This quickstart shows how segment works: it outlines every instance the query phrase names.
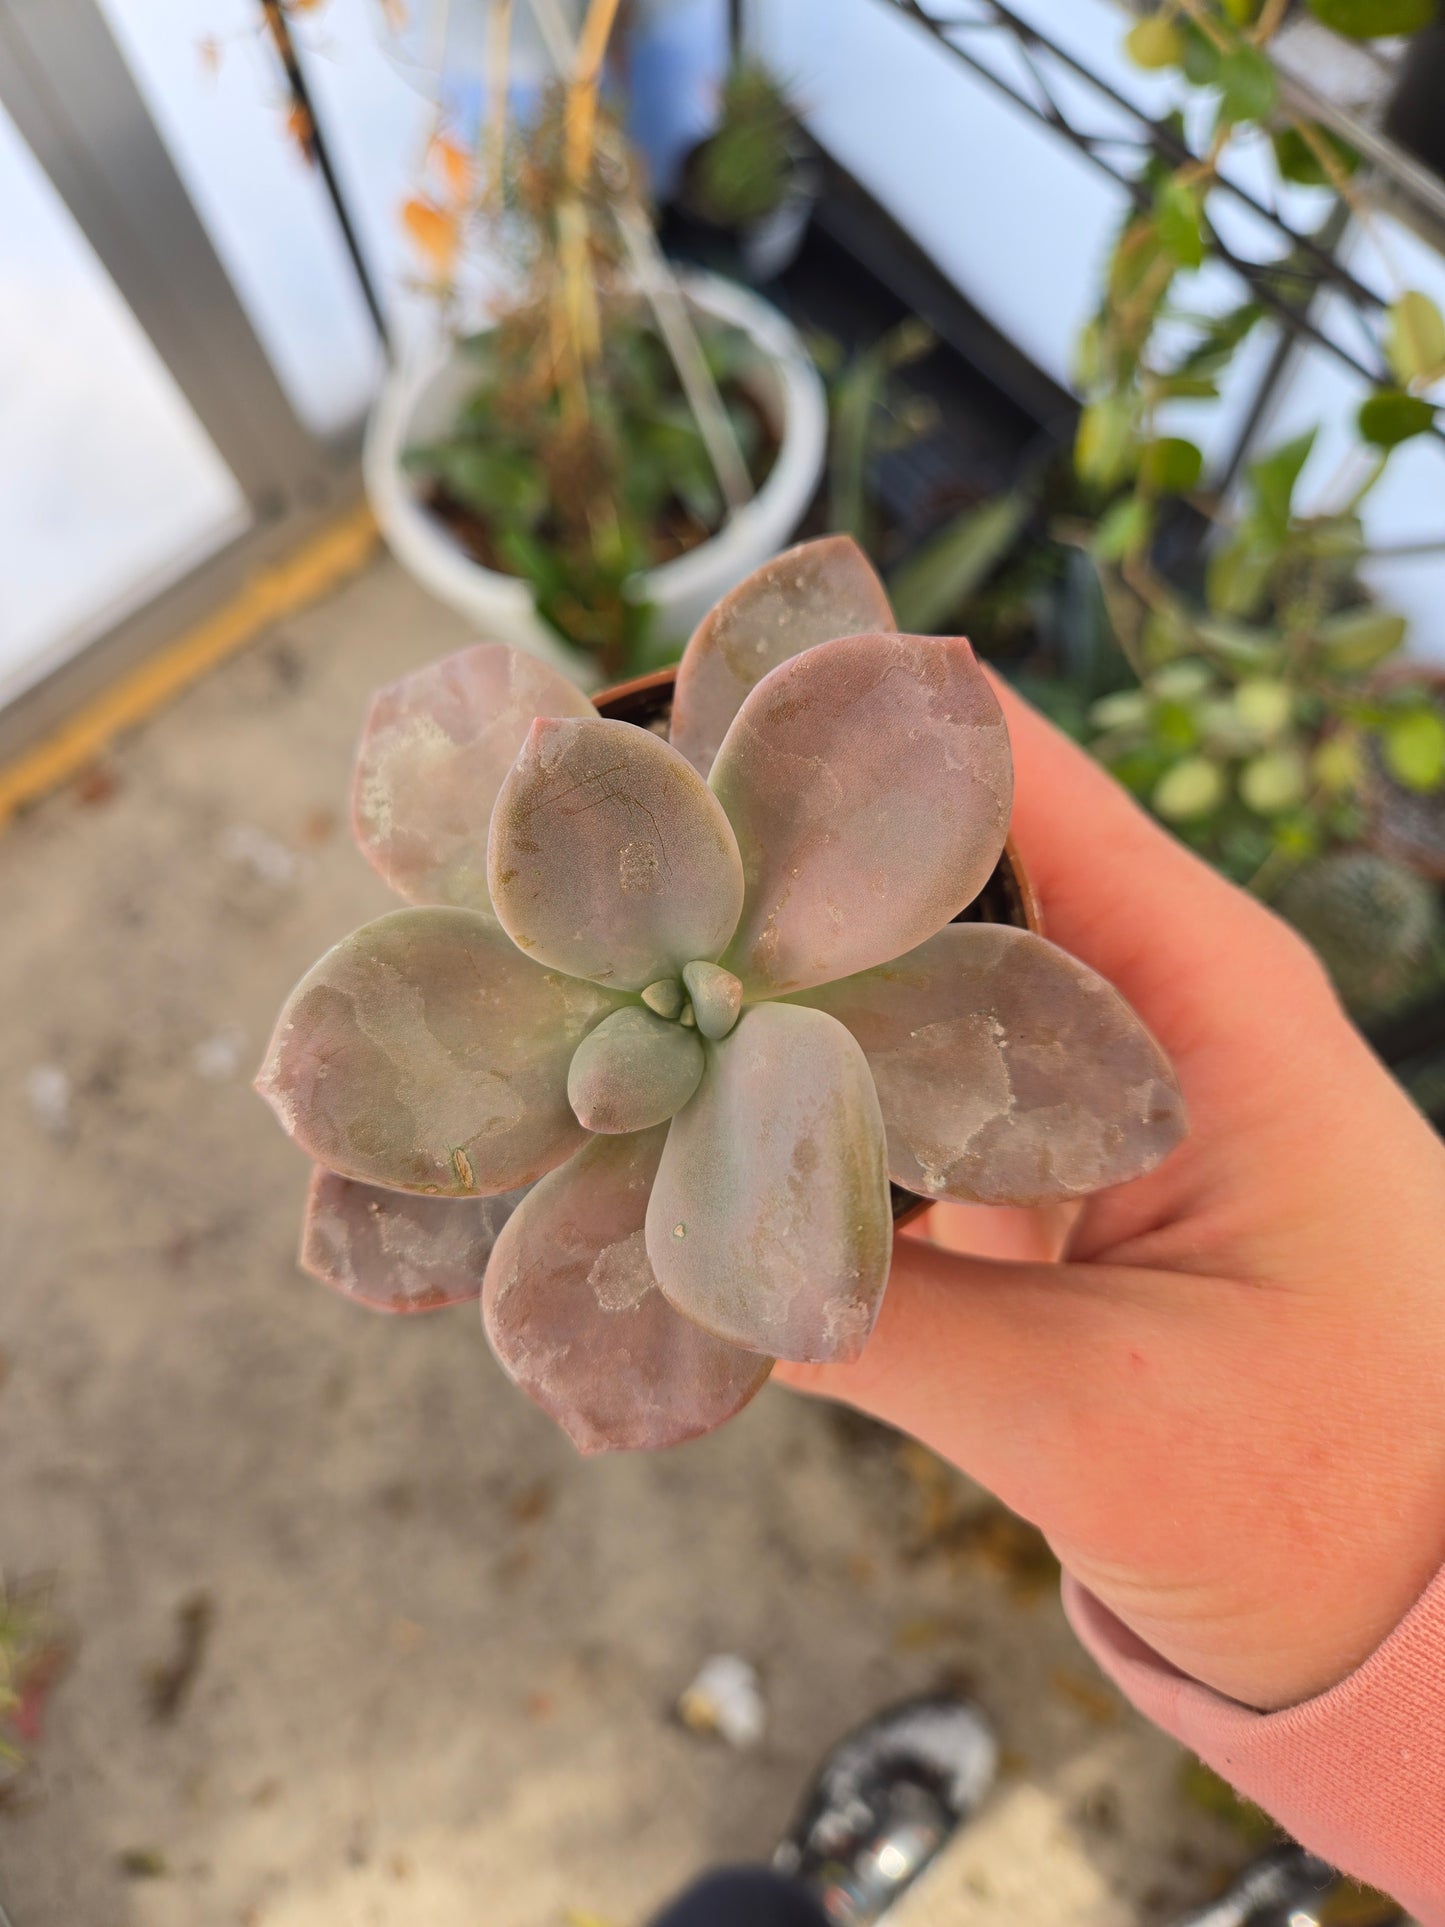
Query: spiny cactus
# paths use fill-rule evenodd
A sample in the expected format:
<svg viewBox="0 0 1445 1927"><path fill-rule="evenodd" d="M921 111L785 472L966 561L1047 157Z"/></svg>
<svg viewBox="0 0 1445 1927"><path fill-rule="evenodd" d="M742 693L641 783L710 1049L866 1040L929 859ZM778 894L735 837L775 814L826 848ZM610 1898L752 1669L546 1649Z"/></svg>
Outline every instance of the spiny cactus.
<svg viewBox="0 0 1445 1927"><path fill-rule="evenodd" d="M966 641L898 635L878 579L853 543L836 537L789 552L746 581L703 621L678 668L670 739L599 714L566 680L501 645L482 644L405 679L375 698L356 767L355 828L364 854L411 905L362 928L326 955L288 999L257 1083L285 1127L317 1163L303 1243L303 1266L347 1295L386 1310L413 1311L481 1295L487 1334L506 1371L588 1451L670 1444L721 1423L756 1393L775 1359L850 1360L866 1345L887 1279L891 1244L890 1178L926 1197L1022 1204L1073 1197L1151 1169L1183 1134L1179 1092L1158 1047L1108 984L1041 937L1013 927L953 922L987 883L1002 853L1012 805L1012 765L1003 714Z"/></svg>
<svg viewBox="0 0 1445 1927"><path fill-rule="evenodd" d="M1432 885L1392 860L1368 851L1354 850L1324 858L1300 871L1281 894L1278 908L1319 954L1345 1003L1361 1015L1381 1010L1399 1001L1419 973L1440 928L1440 909Z"/></svg>

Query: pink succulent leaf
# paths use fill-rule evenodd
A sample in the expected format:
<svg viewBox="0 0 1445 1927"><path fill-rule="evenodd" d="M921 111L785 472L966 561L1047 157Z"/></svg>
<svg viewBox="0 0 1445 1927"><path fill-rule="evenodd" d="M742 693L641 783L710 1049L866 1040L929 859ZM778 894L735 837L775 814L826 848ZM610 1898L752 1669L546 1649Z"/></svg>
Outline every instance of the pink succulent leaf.
<svg viewBox="0 0 1445 1927"><path fill-rule="evenodd" d="M964 640L875 634L827 642L773 671L745 700L719 753L710 780L735 830L748 886L741 922L722 962L743 980L746 994L773 996L850 976L909 951L953 918L985 885L1003 848L1012 806L1012 762L1006 724L992 690Z"/></svg>
<svg viewBox="0 0 1445 1927"><path fill-rule="evenodd" d="M593 717L589 720L537 721L501 789L491 822L488 878L497 915L516 945L541 964L618 988L639 991L696 959L714 960L732 935L743 899L743 877L734 834L717 800L694 769L662 739L632 724Z"/></svg>
<svg viewBox="0 0 1445 1927"><path fill-rule="evenodd" d="M851 979L803 993L799 1002L829 1013L849 1029L867 1055L887 1126L890 1174L897 1183L926 1196L991 1204L1031 1205L1072 1198L1137 1177L1160 1163L1187 1130L1178 1084L1162 1051L1127 1003L1108 982L1044 938L1010 926L954 923L905 957Z"/></svg>
<svg viewBox="0 0 1445 1927"><path fill-rule="evenodd" d="M614 1135L642 1131L666 1122L693 1096L704 1070L703 1047L696 1032L636 1006L619 1010L603 1020L576 1048L568 1075L568 1097L579 1120L588 1131Z"/></svg>
<svg viewBox="0 0 1445 1927"><path fill-rule="evenodd" d="M730 1037L707 1046L708 1066L696 1097L672 1122L647 1214L647 1249L660 1287L678 1311L718 1337L773 1356L810 1362L849 1360L859 1355L872 1329L886 1281L892 1247L883 1119L865 1058L844 1027L820 1011L767 1003L746 1008Z"/></svg>
<svg viewBox="0 0 1445 1927"><path fill-rule="evenodd" d="M756 570L710 611L689 641L677 672L670 735L672 742L705 777L709 773L721 742L748 693L765 674L805 650L839 636L892 629L894 620L885 589L858 545L847 536L832 536L795 547Z"/></svg>
<svg viewBox="0 0 1445 1927"><path fill-rule="evenodd" d="M489 1197L460 1199L430 1198L358 1183L319 1166L314 1170L307 1201L300 1255L301 1268L347 1298L380 1312L403 1314L423 1312L479 1298L486 1267L497 1236L529 1187Z"/></svg>
<svg viewBox="0 0 1445 1927"><path fill-rule="evenodd" d="M347 1177L396 1189L454 1197L500 1193L531 1182L572 1154L585 1137L566 1097L567 1070L577 1043L622 1000L596 987L538 967L522 955L488 915L457 907L401 909L362 928L327 953L295 989L284 1007L256 1084L291 1136L312 1158Z"/></svg>
<svg viewBox="0 0 1445 1927"><path fill-rule="evenodd" d="M633 1136L593 1138L573 1159L536 1186L502 1231L487 1271L482 1309L489 1339L505 1371L586 1453L670 1446L712 1430L739 1411L765 1383L772 1361L721 1342L678 1315L658 1291L648 1259L643 1229L648 1199L666 1136L665 1127Z"/></svg>
<svg viewBox="0 0 1445 1927"><path fill-rule="evenodd" d="M372 701L360 744L353 785L353 827L358 845L380 875L407 900L490 909L486 872L487 830L496 796L536 716L581 718L595 713L586 697L563 675L534 658L498 643L481 643L432 664L379 691Z"/></svg>
<svg viewBox="0 0 1445 1927"><path fill-rule="evenodd" d="M716 1040L729 1034L738 1019L742 1000L742 987L736 976L714 964L694 961L685 967L683 974L696 1024L703 1036Z"/></svg>

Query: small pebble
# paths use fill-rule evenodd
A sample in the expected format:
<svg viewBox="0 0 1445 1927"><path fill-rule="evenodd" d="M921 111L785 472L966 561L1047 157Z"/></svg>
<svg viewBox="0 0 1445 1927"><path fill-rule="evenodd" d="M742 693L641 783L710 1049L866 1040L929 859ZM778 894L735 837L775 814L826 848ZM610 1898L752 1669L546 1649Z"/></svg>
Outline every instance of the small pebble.
<svg viewBox="0 0 1445 1927"><path fill-rule="evenodd" d="M760 1743L766 1728L766 1708L758 1671L749 1661L733 1654L717 1654L707 1660L678 1702L678 1713L684 1724L696 1733L717 1736L736 1749L746 1750Z"/></svg>
<svg viewBox="0 0 1445 1927"><path fill-rule="evenodd" d="M36 1120L49 1135L58 1138L65 1136L71 1128L73 1087L71 1078L64 1068L54 1063L35 1066L27 1075L25 1082L26 1095Z"/></svg>

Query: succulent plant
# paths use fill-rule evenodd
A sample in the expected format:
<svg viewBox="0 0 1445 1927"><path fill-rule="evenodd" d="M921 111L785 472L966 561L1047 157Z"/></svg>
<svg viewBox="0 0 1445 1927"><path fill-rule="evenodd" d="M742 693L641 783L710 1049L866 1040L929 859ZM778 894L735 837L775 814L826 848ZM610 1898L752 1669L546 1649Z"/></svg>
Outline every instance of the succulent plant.
<svg viewBox="0 0 1445 1927"><path fill-rule="evenodd" d="M756 1393L775 1359L851 1360L868 1341L887 1278L891 1245L890 1177L923 1197L1023 1204L1073 1197L1151 1169L1183 1134L1180 1096L1159 1048L1111 986L1037 934L1010 926L952 921L980 894L1001 858L1012 805L1012 764L1004 716L966 641L898 635L879 581L851 541L834 537L790 551L741 584L699 626L677 672L669 738L598 713L570 683L530 658L485 642L397 682L374 699L358 758L353 811L361 850L411 905L365 926L324 956L288 999L257 1083L290 1135L315 1161L302 1265L355 1300L401 1312L482 1296L486 1332L504 1368L586 1451L667 1445L718 1425Z"/></svg>
<svg viewBox="0 0 1445 1927"><path fill-rule="evenodd" d="M1432 945L1440 936L1441 918L1436 891L1429 882L1393 860L1365 849L1334 854L1300 870L1280 894L1278 909L1312 945L1327 968L1343 1001L1359 1016L1378 1014L1399 1003L1419 981Z"/></svg>

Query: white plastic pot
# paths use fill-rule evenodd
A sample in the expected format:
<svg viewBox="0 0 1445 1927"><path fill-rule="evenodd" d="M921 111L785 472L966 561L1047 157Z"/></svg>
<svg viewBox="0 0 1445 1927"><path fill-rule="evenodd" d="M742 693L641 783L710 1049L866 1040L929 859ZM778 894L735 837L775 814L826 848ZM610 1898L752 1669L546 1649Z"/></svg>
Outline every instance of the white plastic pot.
<svg viewBox="0 0 1445 1927"><path fill-rule="evenodd" d="M772 305L742 286L709 274L689 274L681 281L689 302L701 313L741 328L761 352L755 395L780 441L776 462L758 493L707 542L637 578L636 595L655 606L659 635L683 643L711 604L789 543L818 486L826 454L827 408L822 383L795 329ZM506 642L553 661L575 677L596 680L594 661L563 643L538 614L527 582L480 565L426 508L418 479L407 473L401 460L407 448L445 437L477 377L465 357L453 353L394 370L385 382L367 428L362 467L367 494L386 542L399 561L424 587L474 623L480 636Z"/></svg>

